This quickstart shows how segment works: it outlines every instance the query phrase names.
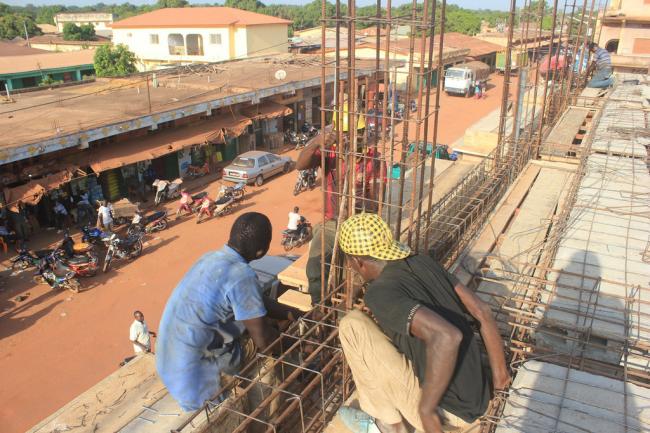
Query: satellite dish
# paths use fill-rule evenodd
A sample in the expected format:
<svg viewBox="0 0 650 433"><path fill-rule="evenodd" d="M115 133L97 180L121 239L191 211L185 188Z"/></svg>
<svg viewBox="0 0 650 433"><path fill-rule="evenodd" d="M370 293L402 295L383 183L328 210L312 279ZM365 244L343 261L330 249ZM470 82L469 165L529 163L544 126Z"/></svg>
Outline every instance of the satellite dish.
<svg viewBox="0 0 650 433"><path fill-rule="evenodd" d="M280 69L275 72L275 78L280 81L284 80L286 78L287 74L285 70Z"/></svg>

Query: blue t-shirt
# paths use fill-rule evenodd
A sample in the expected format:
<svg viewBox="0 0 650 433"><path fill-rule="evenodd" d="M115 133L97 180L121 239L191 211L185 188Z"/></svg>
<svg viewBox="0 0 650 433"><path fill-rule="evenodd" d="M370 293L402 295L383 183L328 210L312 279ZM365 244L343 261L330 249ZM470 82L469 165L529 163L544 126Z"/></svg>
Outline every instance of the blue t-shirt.
<svg viewBox="0 0 650 433"><path fill-rule="evenodd" d="M241 321L262 317L266 315L260 286L255 272L239 254L227 245L220 250L207 253L189 270L175 289L167 302L159 327L156 349L156 363L158 374L171 395L185 411L198 410L204 402L214 396L220 389L220 373L233 374L238 372L241 360L241 347L238 340L246 328Z"/></svg>

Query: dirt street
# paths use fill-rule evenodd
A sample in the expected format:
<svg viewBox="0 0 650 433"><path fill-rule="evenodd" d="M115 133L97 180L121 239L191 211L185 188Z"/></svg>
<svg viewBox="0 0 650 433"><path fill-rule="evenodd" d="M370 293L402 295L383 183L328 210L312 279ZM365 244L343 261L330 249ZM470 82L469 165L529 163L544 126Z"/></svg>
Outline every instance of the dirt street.
<svg viewBox="0 0 650 433"><path fill-rule="evenodd" d="M320 219L322 194L318 189L294 197L292 192L296 174L292 172L272 179L260 188L249 187L247 197L236 213L197 225L193 217L172 223L168 230L148 236L143 256L132 262L115 262L109 273L81 281L86 291L81 293L55 292L44 286L35 286L31 281L33 270L28 270L14 277L8 271L0 272L0 426L3 433L23 432L116 369L123 358L132 355L132 347L127 337L134 309L142 310L150 329L155 331L167 298L184 273L200 255L225 243L233 220L242 212L255 210L267 214L273 223L274 233L270 254L285 254L280 244L281 232L286 226L288 212L295 205L300 206L301 213L314 223ZM487 99L478 100L442 95L440 125L438 142L450 144L462 135L465 129L497 107L500 102L502 78L494 76L491 83L497 86L489 89ZM34 248L42 247L61 238L54 231L47 231L29 245ZM205 188L213 198L220 184L216 181ZM0 255L4 265L13 255L9 253ZM28 295L22 302L14 300L18 295ZM307 250L306 246L291 253L299 254ZM166 207L175 212L175 202ZM289 154L295 159L296 151Z"/></svg>

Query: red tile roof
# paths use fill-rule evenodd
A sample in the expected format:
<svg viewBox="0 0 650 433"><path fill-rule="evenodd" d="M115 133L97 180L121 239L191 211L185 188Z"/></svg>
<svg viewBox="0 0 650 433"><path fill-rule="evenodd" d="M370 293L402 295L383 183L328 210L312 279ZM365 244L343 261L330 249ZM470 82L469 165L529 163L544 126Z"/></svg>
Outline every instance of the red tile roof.
<svg viewBox="0 0 650 433"><path fill-rule="evenodd" d="M478 57L495 52L503 51L505 48L499 45L460 33L454 32L444 34L444 45L449 47L458 48L469 48L470 52L468 56L473 57ZM436 46L439 42L439 35L436 39Z"/></svg>
<svg viewBox="0 0 650 433"><path fill-rule="evenodd" d="M193 28L216 27L222 27L231 25L242 26L248 26L270 24L290 24L291 21L271 16L228 7L188 7L186 8L165 8L117 21L112 24L112 29L131 28L150 28L163 27L172 28L189 27Z"/></svg>

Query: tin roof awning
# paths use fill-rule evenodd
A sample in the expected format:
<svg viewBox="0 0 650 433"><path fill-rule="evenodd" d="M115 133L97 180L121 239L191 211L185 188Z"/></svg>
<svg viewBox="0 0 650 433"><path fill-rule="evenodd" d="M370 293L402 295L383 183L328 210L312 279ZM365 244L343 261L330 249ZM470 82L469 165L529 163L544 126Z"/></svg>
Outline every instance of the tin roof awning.
<svg viewBox="0 0 650 433"><path fill-rule="evenodd" d="M244 115L254 120L263 119L267 119L287 116L293 113L292 109L286 106L270 101L266 101L261 103L252 105L241 110Z"/></svg>
<svg viewBox="0 0 650 433"><path fill-rule="evenodd" d="M10 208L14 206L19 201L28 204L33 205L37 204L48 191L55 189L68 182L72 179L74 170L64 170L48 175L40 179L30 181L23 185L12 188L5 188L4 193L6 201Z"/></svg>
<svg viewBox="0 0 650 433"><path fill-rule="evenodd" d="M101 148L89 151L85 159L80 165L88 165L97 173L143 161L157 158L184 148L213 142L214 143L224 142L226 138L235 137L242 134L248 125L252 123L250 119L244 116L228 114L196 125L189 125L171 130L159 132L149 136L134 138L126 141L113 144L105 144Z"/></svg>

